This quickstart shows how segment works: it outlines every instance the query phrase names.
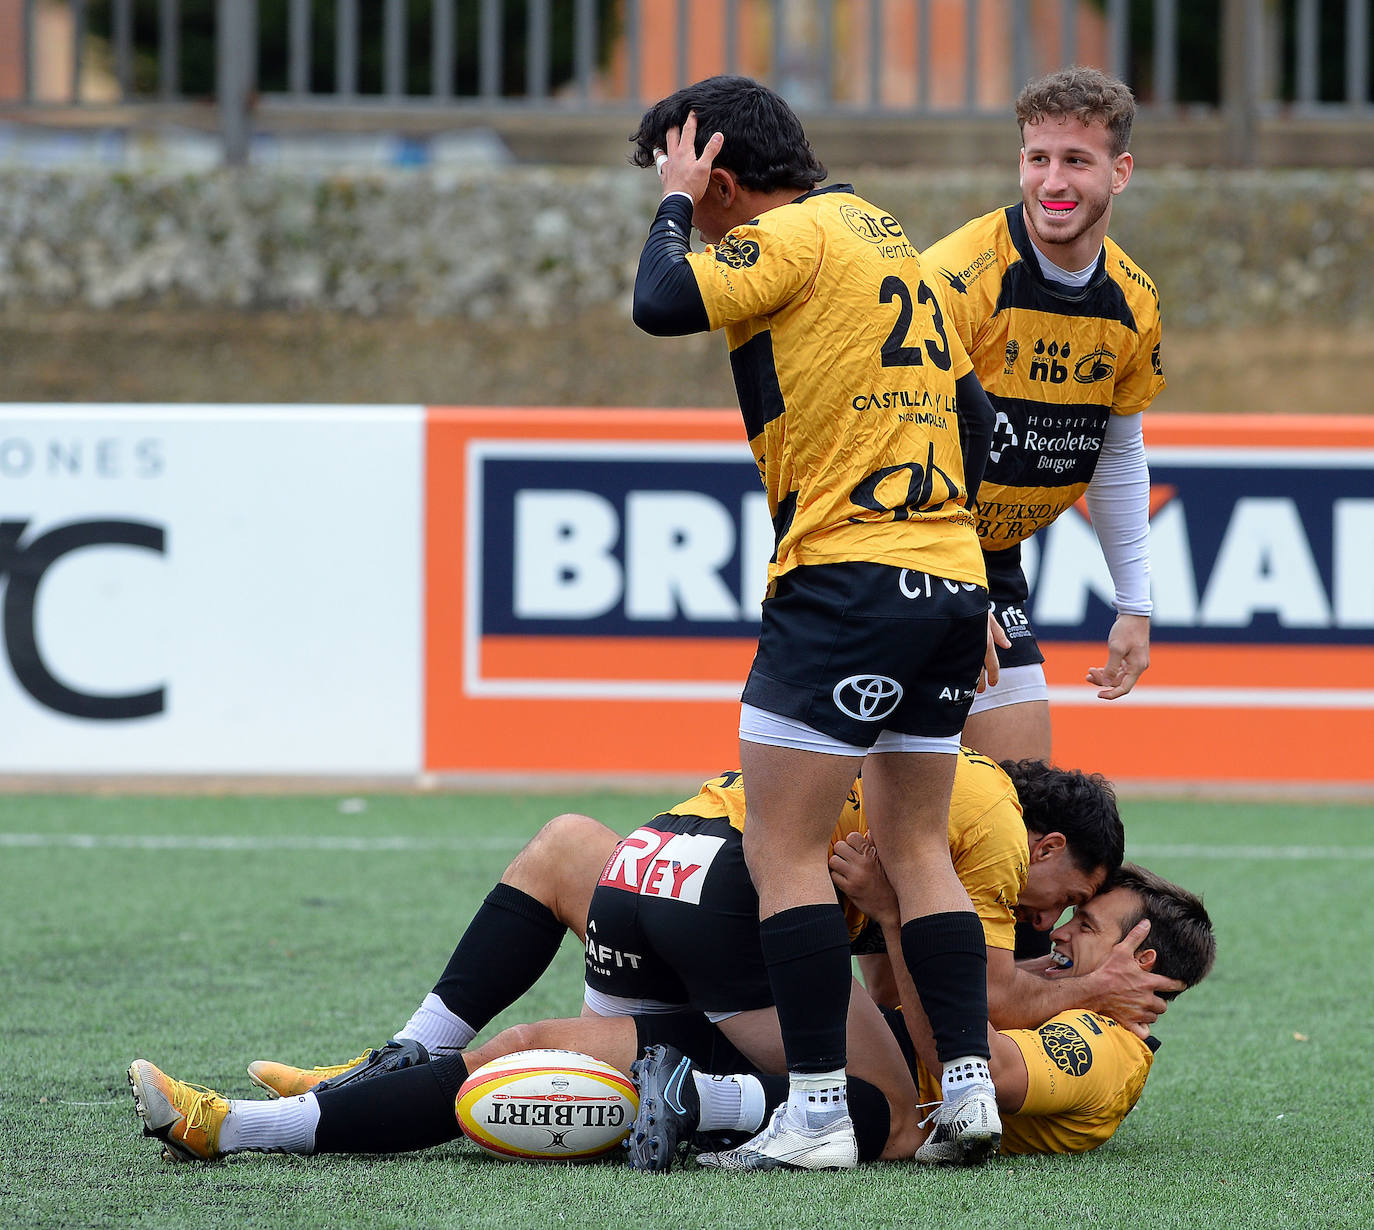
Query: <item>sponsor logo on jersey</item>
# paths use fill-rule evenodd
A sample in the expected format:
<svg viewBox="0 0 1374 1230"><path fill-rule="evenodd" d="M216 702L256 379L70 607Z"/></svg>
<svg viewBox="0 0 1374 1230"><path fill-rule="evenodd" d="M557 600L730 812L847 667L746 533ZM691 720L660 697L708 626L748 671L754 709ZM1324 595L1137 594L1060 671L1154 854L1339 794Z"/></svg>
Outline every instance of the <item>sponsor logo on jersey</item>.
<svg viewBox="0 0 1374 1230"><path fill-rule="evenodd" d="M996 263L996 249L989 248L982 251L969 265L958 271L953 271L947 268L941 268L939 272L953 289L961 295L966 295L970 284L978 279L988 268Z"/></svg>
<svg viewBox="0 0 1374 1230"><path fill-rule="evenodd" d="M715 261L735 269L752 268L760 258L761 250L758 242L751 239L737 239L727 234L718 244L715 251Z"/></svg>
<svg viewBox="0 0 1374 1230"><path fill-rule="evenodd" d="M1069 370L1066 364L1071 356L1070 344L1041 338L1036 340L1033 349L1034 356L1030 365L1029 380L1061 384L1068 380Z"/></svg>
<svg viewBox="0 0 1374 1230"><path fill-rule="evenodd" d="M899 222L889 214L876 214L851 203L844 203L839 208L840 217L848 229L861 239L878 247L881 256L891 259L901 257L918 257L918 252L907 240Z"/></svg>
<svg viewBox="0 0 1374 1230"><path fill-rule="evenodd" d="M1123 260L1118 259L1118 265L1128 280L1144 288L1158 304L1158 293L1150 280Z"/></svg>
<svg viewBox="0 0 1374 1230"><path fill-rule="evenodd" d="M1163 377L1163 372L1160 351L1160 344L1156 343L1152 350L1151 357L1152 368L1155 375Z"/></svg>
<svg viewBox="0 0 1374 1230"><path fill-rule="evenodd" d="M1093 1060L1092 1052L1087 1042L1077 1030L1063 1022L1050 1022L1040 1028L1037 1032L1046 1053L1059 1069L1070 1075L1083 1076L1090 1070Z"/></svg>
<svg viewBox="0 0 1374 1230"><path fill-rule="evenodd" d="M1077 383L1088 384L1109 379L1114 373L1114 365L1117 355L1104 345L1099 345L1095 350L1078 358L1074 366L1074 379Z"/></svg>
<svg viewBox="0 0 1374 1230"><path fill-rule="evenodd" d="M939 272L952 289L961 295L967 295L968 291L967 285L961 276L945 268L941 268Z"/></svg>
<svg viewBox="0 0 1374 1230"><path fill-rule="evenodd" d="M903 696L903 690L899 682L889 677L878 675L853 675L839 682L832 691L832 698L837 708L846 715L859 721L872 722L883 720L897 708Z"/></svg>

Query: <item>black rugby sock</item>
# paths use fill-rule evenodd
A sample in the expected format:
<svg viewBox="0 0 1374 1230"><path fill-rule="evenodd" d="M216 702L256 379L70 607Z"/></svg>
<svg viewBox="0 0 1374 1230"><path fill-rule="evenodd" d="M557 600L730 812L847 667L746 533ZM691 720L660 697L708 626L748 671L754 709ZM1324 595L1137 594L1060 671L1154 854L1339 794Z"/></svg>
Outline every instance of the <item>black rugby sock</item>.
<svg viewBox="0 0 1374 1230"><path fill-rule="evenodd" d="M460 940L433 991L449 1010L478 1032L499 1013L511 1005L537 982L554 958L567 929L542 902L512 886L500 883L489 893Z"/></svg>
<svg viewBox="0 0 1374 1230"><path fill-rule="evenodd" d="M902 952L935 1039L940 1063L967 1056L989 1057L987 995L987 942L978 916L970 910L929 915L910 920L901 927Z"/></svg>
<svg viewBox="0 0 1374 1230"><path fill-rule="evenodd" d="M321 1114L315 1133L315 1153L384 1153L412 1151L439 1145L457 1138L461 1133L454 1110L457 1091L469 1073L462 1055L440 1057L426 1064L392 1071L333 1090L328 1089L316 1094Z"/></svg>
<svg viewBox="0 0 1374 1230"><path fill-rule="evenodd" d="M851 979L851 967L848 934L843 914L837 904L799 906L778 913L760 922L760 939L782 1034L788 1070L798 1074L823 1073L843 1069L846 1061L846 1025Z"/></svg>

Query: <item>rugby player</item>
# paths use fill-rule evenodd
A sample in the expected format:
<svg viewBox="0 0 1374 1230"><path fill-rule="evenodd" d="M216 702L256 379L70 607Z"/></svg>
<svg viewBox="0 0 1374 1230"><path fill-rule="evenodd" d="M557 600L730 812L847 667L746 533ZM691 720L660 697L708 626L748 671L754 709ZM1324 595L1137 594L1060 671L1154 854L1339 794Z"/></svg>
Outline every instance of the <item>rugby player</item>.
<svg viewBox="0 0 1374 1230"><path fill-rule="evenodd" d="M1082 1007L1058 1013L1033 1029L989 1031L992 1070L1003 1120L1002 1154L1075 1153L1091 1150L1110 1138L1139 1099L1160 1044L1146 1028L1133 1029L1107 1015ZM1141 967L1175 980L1170 998L1204 978L1215 961L1215 937L1201 899L1139 866L1124 864L1106 887L1053 932L1055 952L1070 990L1126 948ZM662 1045L649 1047L636 1067L641 1102L631 1134L631 1155L655 1159L652 1169L669 1170L679 1145L699 1133L751 1126L716 1111L719 1076L708 1077L681 1052ZM942 1091L932 1074L937 1058L927 1024L918 1007L913 1013L889 1015L926 1105L934 1105ZM876 866L862 840L836 852L843 869L836 878L860 897ZM919 1130L916 1159L939 1163L959 1160L959 1154L937 1125ZM727 1170L749 1164L731 1149L699 1154L698 1164ZM906 1004L915 1004L914 989L901 961L891 962ZM877 1127L863 1121L871 1104L856 1102L856 1126L864 1137ZM727 1078L749 1091L749 1075ZM891 929L895 913L875 906Z"/></svg>
<svg viewBox="0 0 1374 1230"><path fill-rule="evenodd" d="M946 831L959 737L986 658L988 598L972 510L986 458L993 416L959 338L949 331L919 255L895 218L842 184L817 189L826 175L791 108L771 90L743 77L713 77L680 90L646 111L633 138L635 164L659 169L663 196L639 257L633 320L659 337L724 329L746 433L764 485L776 535L758 647L742 696L740 758L750 787L744 854L758 894L762 951L784 1041L792 1092L764 1131L744 1149L762 1166L785 1154L818 1167L854 1165L858 1152L845 1104L846 1004L851 980L848 937L827 871L827 838L862 763L871 829L901 903L904 951L938 1043L946 1090L944 1108L971 1162L994 1150L1000 1128L987 1060L986 946L977 916L950 860ZM707 247L694 253L688 240L694 226Z"/></svg>
<svg viewBox="0 0 1374 1230"><path fill-rule="evenodd" d="M142 1060L130 1068L142 1116L174 1156L204 1156L242 1149L365 1151L423 1147L453 1138L457 1125L432 1110L477 1066L508 1052L542 1045L587 1051L627 1068L646 1045L661 1041L679 1046L710 1070L783 1070L783 1056L757 936L756 899L738 847L745 808L737 771L707 783L698 795L623 840L588 817L566 815L549 822L512 863L464 934L442 978L391 1043L346 1065L306 1070L260 1061L249 1068L255 1082L283 1096L281 1104L229 1101L170 1079ZM1020 881L1054 918L1079 889L1083 851L1103 847L1112 866L1120 857L1120 825L1104 782L1044 766L1015 766L1033 815L1050 798L1069 837L1025 831L1007 774L981 756L962 756L949 835L960 870L988 915L988 935L1009 930L1008 899ZM909 1155L916 1141L915 1092L906 1065L866 993L851 996L848 1031L856 1061L846 1088L868 1107L858 1142L860 1158ZM516 1027L465 1056L460 1053L480 1028L536 981L556 950L566 925L585 938L588 1012L626 1014L615 1021L596 1016ZM1096 1003L1123 1018L1153 1020L1153 992L1173 985L1143 974L1124 951L1113 969L1104 968L1093 995L1063 996L1063 1003ZM362 1082L431 1061L439 1066L366 1096L336 1097ZM861 782L835 829L857 841L864 826ZM699 1010L721 1006L718 1030L708 1027ZM1053 856L1025 858L1037 845L1054 847ZM786 1098L786 1084L770 1089L771 1106ZM1007 857L1007 836L1020 843L1021 858ZM418 1100L414 1118L403 1114L406 1097ZM388 1126L404 1118L407 1126L397 1138ZM1095 866L1090 878L1100 884L1106 863ZM864 930L864 915L854 912L854 933ZM709 869L691 864L710 853Z"/></svg>
<svg viewBox="0 0 1374 1230"><path fill-rule="evenodd" d="M1014 104L1021 134L1019 202L969 222L923 252L926 272L940 287L947 323L966 348L996 413L991 452L979 496L978 525L992 601L990 623L999 641L1000 678L975 699L962 740L995 759L1051 758L1052 738L1044 659L1025 608L1030 590L1021 563L1021 544L1083 498L1112 576L1117 617L1109 633L1106 664L1088 669L1087 679L1107 701L1127 695L1149 663L1150 598L1148 537L1149 477L1141 430L1142 412L1163 388L1159 299L1152 281L1107 235L1114 200L1128 185L1134 163L1128 150L1136 104L1127 86L1095 69L1075 66L1029 82Z"/></svg>

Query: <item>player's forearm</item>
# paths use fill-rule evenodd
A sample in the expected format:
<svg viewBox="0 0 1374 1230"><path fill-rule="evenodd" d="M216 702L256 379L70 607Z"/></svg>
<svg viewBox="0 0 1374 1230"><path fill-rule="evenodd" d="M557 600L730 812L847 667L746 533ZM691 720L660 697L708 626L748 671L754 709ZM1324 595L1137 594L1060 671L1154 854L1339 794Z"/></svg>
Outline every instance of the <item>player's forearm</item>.
<svg viewBox="0 0 1374 1230"><path fill-rule="evenodd" d="M1037 1027L1061 1012L1074 1008L1093 1006L1085 1002L1087 978L1048 979L1013 966L1011 978L997 985L989 982L989 1016L994 1027L999 1030Z"/></svg>
<svg viewBox="0 0 1374 1230"><path fill-rule="evenodd" d="M966 508L976 504L978 492L987 463L995 417L991 404L975 374L970 372L956 382L956 390L961 448L964 456L965 483L968 493Z"/></svg>
<svg viewBox="0 0 1374 1230"><path fill-rule="evenodd" d="M687 259L693 205L690 198L680 194L669 194L661 203L641 252L634 289L633 320L639 328L655 336L677 336L710 330L709 318L698 286Z"/></svg>

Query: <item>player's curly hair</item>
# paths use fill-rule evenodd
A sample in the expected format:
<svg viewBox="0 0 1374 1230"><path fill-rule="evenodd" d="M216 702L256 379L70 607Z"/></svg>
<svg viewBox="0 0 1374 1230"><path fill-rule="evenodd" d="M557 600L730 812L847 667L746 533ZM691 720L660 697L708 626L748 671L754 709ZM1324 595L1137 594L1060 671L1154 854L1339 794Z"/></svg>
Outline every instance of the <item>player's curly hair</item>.
<svg viewBox="0 0 1374 1230"><path fill-rule="evenodd" d="M1215 961L1216 943L1211 921L1200 897L1135 864L1125 862L1110 879L1106 887L1110 889L1125 888L1135 893L1141 901L1141 909L1123 922L1123 935L1143 919L1150 919L1150 929L1141 946L1155 950L1156 958L1152 972L1181 981L1190 988L1208 974ZM1164 993L1164 998L1171 998L1179 992Z"/></svg>
<svg viewBox="0 0 1374 1230"><path fill-rule="evenodd" d="M827 177L826 169L816 156L793 109L774 91L752 79L738 76L713 76L680 89L645 112L635 133L628 139L636 145L629 161L642 168L655 166L654 148L664 148L668 129L681 128L691 111L697 114L696 149L698 156L713 133L722 132L725 141L713 165L730 170L745 188L765 192L787 187L807 192Z"/></svg>
<svg viewBox="0 0 1374 1230"><path fill-rule="evenodd" d="M1124 854L1124 831L1112 786L1102 775L1058 768L1036 758L1002 762L1001 766L1015 785L1027 831L1043 835L1053 832L1062 832L1067 840L1067 851L1075 866L1087 875L1105 867L1109 877L1121 864Z"/></svg>
<svg viewBox="0 0 1374 1230"><path fill-rule="evenodd" d="M1129 146L1136 107L1133 93L1124 83L1095 68L1072 66L1033 80L1026 85L1015 100L1015 112L1023 137L1026 124L1049 118L1055 119L1074 118L1085 124L1103 123L1108 131L1111 152L1114 158L1125 152Z"/></svg>

